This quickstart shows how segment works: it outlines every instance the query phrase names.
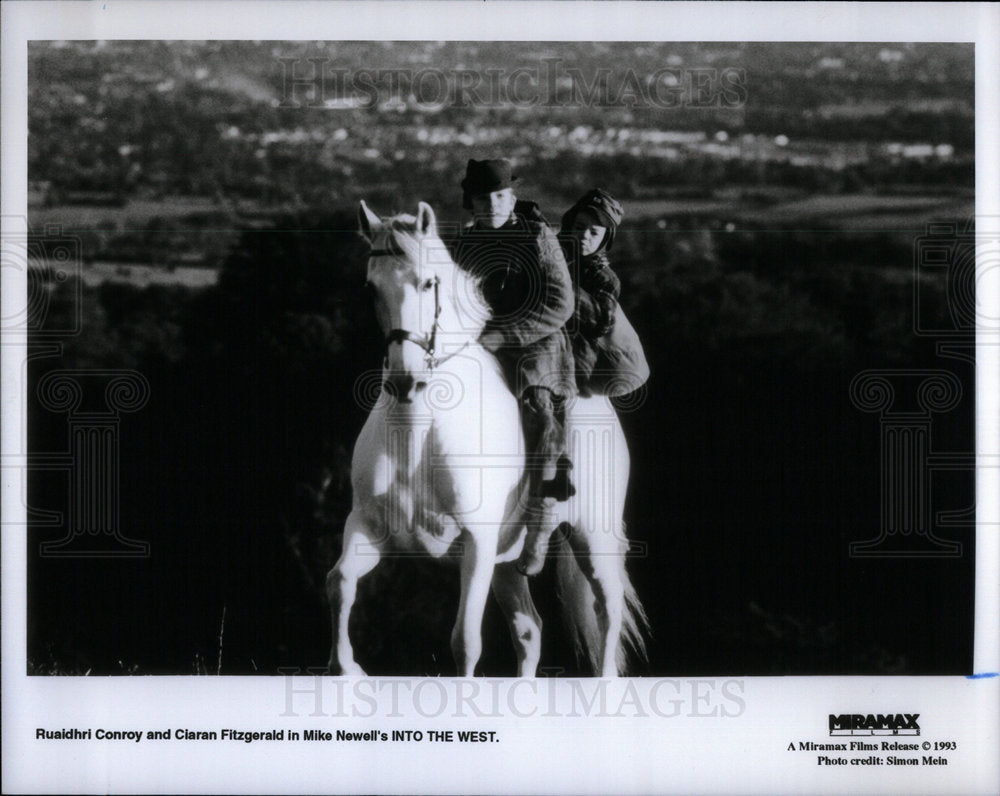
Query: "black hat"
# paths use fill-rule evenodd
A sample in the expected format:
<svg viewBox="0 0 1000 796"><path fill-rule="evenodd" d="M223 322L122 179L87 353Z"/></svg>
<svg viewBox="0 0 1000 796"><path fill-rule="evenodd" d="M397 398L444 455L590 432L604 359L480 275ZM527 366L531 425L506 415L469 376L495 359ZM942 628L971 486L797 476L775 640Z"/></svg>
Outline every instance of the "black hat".
<svg viewBox="0 0 1000 796"><path fill-rule="evenodd" d="M470 200L472 196L490 193L511 187L518 177L511 177L511 163L505 159L481 160L469 159L467 164L466 175L461 184L463 192L463 202L466 209L471 207Z"/></svg>
<svg viewBox="0 0 1000 796"><path fill-rule="evenodd" d="M615 233L623 218L624 211L620 203L610 194L602 189L596 188L589 191L574 204L562 218L562 233L569 233L579 213L587 211L593 214L602 226L606 227L608 231L602 244L601 248L610 249Z"/></svg>

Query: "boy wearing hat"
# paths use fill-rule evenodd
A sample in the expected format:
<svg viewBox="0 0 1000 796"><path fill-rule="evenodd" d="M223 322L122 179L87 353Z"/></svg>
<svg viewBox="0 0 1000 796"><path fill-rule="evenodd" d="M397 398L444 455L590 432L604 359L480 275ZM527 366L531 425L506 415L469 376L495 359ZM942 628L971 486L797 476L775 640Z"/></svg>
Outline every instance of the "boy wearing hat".
<svg viewBox="0 0 1000 796"><path fill-rule="evenodd" d="M576 492L567 475L572 466L565 452L565 431L557 415L564 410L566 399L576 394L572 347L565 325L574 313L574 290L560 245L535 203L516 199L509 161L505 160L469 160L462 184L463 206L473 214L473 220L456 242L456 262L479 279L483 297L492 312L479 341L497 357L520 404L529 464L530 519L524 549L516 566L526 575L536 575L542 568L554 522L555 501L568 499Z"/></svg>

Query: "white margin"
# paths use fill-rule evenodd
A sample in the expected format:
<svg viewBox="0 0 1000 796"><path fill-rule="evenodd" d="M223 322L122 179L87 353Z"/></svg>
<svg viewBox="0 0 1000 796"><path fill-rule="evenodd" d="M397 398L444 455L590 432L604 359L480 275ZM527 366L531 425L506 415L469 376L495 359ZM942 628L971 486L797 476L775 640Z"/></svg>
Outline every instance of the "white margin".
<svg viewBox="0 0 1000 796"><path fill-rule="evenodd" d="M999 780L998 678L976 681L954 678L746 678L746 713L738 720L683 717L667 726L623 719L621 724L522 721L509 724L502 755L443 754L437 749L409 757L324 746L324 757L248 746L246 750L203 745L130 755L110 745L90 754L40 755L29 739L29 727L85 723L126 728L131 719L153 727L194 704L215 725L226 715L264 727L276 720L286 697L283 678L27 678L24 673L25 548L23 532L5 524L2 535L3 791L55 791L234 792L427 791L588 792L615 791L766 792L996 792ZM1000 111L998 107L1000 7L983 3L783 3L652 3L280 2L14 2L2 3L2 233L23 232L26 213L26 41L33 39L385 39L771 41L971 41L977 44L977 216L1000 218ZM881 699L905 705L919 700L939 722L956 721L952 732L978 760L960 770L901 772L891 779L859 779L847 771L817 772L817 765L801 766L766 744L803 735L797 724L856 699L868 704ZM979 673L999 671L1000 470L982 466L977 477L978 509L975 668ZM983 458L1000 456L1000 346L981 345L977 373L977 453ZM26 386L21 381L24 349L2 346L3 461L22 455L20 426ZM2 507L4 523L24 518L19 472L3 469ZM25 274L3 268L3 318L24 306ZM981 295L982 316L1000 318L999 296ZM366 722L349 718L343 726L364 728Z"/></svg>

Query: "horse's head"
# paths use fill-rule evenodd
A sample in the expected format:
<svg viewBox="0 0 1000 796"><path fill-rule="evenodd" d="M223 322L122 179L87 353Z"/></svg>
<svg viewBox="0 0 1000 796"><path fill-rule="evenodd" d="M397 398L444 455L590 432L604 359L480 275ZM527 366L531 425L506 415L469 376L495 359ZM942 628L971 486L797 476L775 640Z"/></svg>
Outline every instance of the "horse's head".
<svg viewBox="0 0 1000 796"><path fill-rule="evenodd" d="M362 200L359 210L360 230L372 246L367 267L367 285L373 295L377 317L386 341L386 387L402 402L411 402L415 392L426 389L428 376L444 353L444 347L459 345L477 337L487 316L476 287L465 272L456 267L447 249L437 233L435 213L428 204L420 201L416 217L406 214L380 220Z"/></svg>

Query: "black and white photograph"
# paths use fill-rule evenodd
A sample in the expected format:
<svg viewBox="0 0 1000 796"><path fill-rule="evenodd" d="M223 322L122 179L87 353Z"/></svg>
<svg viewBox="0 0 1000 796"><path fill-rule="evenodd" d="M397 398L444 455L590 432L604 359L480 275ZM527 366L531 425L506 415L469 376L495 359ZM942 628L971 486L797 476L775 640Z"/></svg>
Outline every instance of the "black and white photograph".
<svg viewBox="0 0 1000 796"><path fill-rule="evenodd" d="M60 4L76 22L48 23L4 7L4 287L4 756L35 754L44 766L4 778L4 791L177 792L992 792L997 784L997 613L997 269L1000 256L996 120L996 8L962 3L940 35L919 5L872 11L840 4L790 4L743 34L720 4L551 3L305 4L293 20L268 4ZM165 18L167 7L205 14L205 24ZM832 32L808 16L808 5L835 15ZM760 5L733 3L738 18L765 13ZM645 21L615 22L617 5Z"/></svg>
<svg viewBox="0 0 1000 796"><path fill-rule="evenodd" d="M354 664L378 674L456 675L450 637L464 587L453 545L477 527L497 535L527 455L556 461L517 507L554 517L523 521L542 535L566 515L583 549L572 573L534 579L540 601L608 559L616 564L598 588L631 618L636 674L970 674L974 577L973 466L956 458L973 451L973 280L967 269L975 187L973 46L960 44L250 42L74 41L29 45L29 254L39 282L38 337L61 342L29 360L28 452L64 452L91 463L67 489L68 467L39 472L29 483L28 670L33 674L247 674L326 663L326 576L348 545L338 579L359 581ZM518 674L501 612L487 618L481 674ZM513 554L513 521L483 564L488 587L498 544L513 573L510 600L527 600L517 564L558 569L558 556ZM617 412L591 371L605 341L646 361L624 364ZM531 439L554 401L574 403L560 424L582 427L575 447ZM576 667L557 640L535 666ZM60 245L78 253L79 270L58 282ZM587 247L575 220L614 241ZM607 462L579 446L609 444ZM485 591L469 623L483 622ZM501 360L500 379L480 359Z"/></svg>

